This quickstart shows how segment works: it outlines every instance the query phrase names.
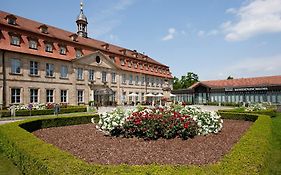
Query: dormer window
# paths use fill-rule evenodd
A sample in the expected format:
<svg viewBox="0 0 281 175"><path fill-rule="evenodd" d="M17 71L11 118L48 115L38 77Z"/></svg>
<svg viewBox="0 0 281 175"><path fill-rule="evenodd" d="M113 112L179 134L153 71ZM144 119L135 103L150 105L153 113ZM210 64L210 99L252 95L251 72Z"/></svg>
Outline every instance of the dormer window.
<svg viewBox="0 0 281 175"><path fill-rule="evenodd" d="M146 71L148 71L149 67L149 65L144 66L146 67Z"/></svg>
<svg viewBox="0 0 281 175"><path fill-rule="evenodd" d="M41 25L40 27L39 25L40 32L46 34L48 34L48 27L45 25Z"/></svg>
<svg viewBox="0 0 281 175"><path fill-rule="evenodd" d="M134 51L133 55L136 59L138 57L138 53L135 51Z"/></svg>
<svg viewBox="0 0 281 175"><path fill-rule="evenodd" d="M143 64L141 63L139 64L141 71L143 68Z"/></svg>
<svg viewBox="0 0 281 175"><path fill-rule="evenodd" d="M132 64L129 60L128 62L128 67L131 67L132 65Z"/></svg>
<svg viewBox="0 0 281 175"><path fill-rule="evenodd" d="M105 50L109 50L109 44L107 43L103 44L102 46Z"/></svg>
<svg viewBox="0 0 281 175"><path fill-rule="evenodd" d="M10 44L12 45L19 46L20 46L20 37L15 35L12 35L11 38Z"/></svg>
<svg viewBox="0 0 281 175"><path fill-rule="evenodd" d="M137 69L137 63L134 62L133 64L135 69Z"/></svg>
<svg viewBox="0 0 281 175"><path fill-rule="evenodd" d="M37 39L29 38L28 37L29 41L29 48L32 49L38 49L38 43Z"/></svg>
<svg viewBox="0 0 281 175"><path fill-rule="evenodd" d="M77 37L78 39L78 35L77 34L73 34L68 37L70 37L72 41L78 42Z"/></svg>
<svg viewBox="0 0 281 175"><path fill-rule="evenodd" d="M125 60L124 59L120 59L120 62L123 67L125 64Z"/></svg>
<svg viewBox="0 0 281 175"><path fill-rule="evenodd" d="M66 52L67 50L65 45L59 45L60 49L60 54L62 55L66 55Z"/></svg>
<svg viewBox="0 0 281 175"><path fill-rule="evenodd" d="M81 50L82 49L76 49L76 58L79 58L83 56L83 54Z"/></svg>
<svg viewBox="0 0 281 175"><path fill-rule="evenodd" d="M45 42L45 51L48 52L52 53L53 51L53 44L49 42Z"/></svg>
<svg viewBox="0 0 281 175"><path fill-rule="evenodd" d="M16 25L16 19L17 19L14 15L10 14L11 15L8 15L4 18L6 19L8 24L12 25Z"/></svg>
<svg viewBox="0 0 281 175"><path fill-rule="evenodd" d="M124 55L126 55L126 49L122 49L122 50L119 51Z"/></svg>

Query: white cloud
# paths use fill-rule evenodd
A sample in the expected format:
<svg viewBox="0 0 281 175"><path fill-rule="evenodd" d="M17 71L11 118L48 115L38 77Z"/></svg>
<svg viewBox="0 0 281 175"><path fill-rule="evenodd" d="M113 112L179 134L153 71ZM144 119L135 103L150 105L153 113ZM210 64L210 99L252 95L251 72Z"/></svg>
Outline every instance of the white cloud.
<svg viewBox="0 0 281 175"><path fill-rule="evenodd" d="M281 75L281 54L272 56L267 57L253 58L244 59L244 60L237 63L233 63L232 65L227 67L224 69L225 75L234 75L239 76L243 75L252 76L271 75Z"/></svg>
<svg viewBox="0 0 281 175"><path fill-rule="evenodd" d="M201 30L197 32L197 34L199 37L203 37L205 35L205 31Z"/></svg>
<svg viewBox="0 0 281 175"><path fill-rule="evenodd" d="M210 36L214 36L220 33L219 32L219 31L215 29L208 31L201 30L197 32L197 35L200 37Z"/></svg>
<svg viewBox="0 0 281 175"><path fill-rule="evenodd" d="M168 34L161 39L164 41L166 41L174 39L174 35L176 34L176 29L174 28L169 28L168 30Z"/></svg>
<svg viewBox="0 0 281 175"><path fill-rule="evenodd" d="M228 21L222 24L223 29L226 34L225 39L229 41L234 41L245 40L252 37L262 34L267 33L274 33L281 32L281 0L251 0L250 2L238 9L229 9L225 11L228 13L233 13L238 19L238 21Z"/></svg>

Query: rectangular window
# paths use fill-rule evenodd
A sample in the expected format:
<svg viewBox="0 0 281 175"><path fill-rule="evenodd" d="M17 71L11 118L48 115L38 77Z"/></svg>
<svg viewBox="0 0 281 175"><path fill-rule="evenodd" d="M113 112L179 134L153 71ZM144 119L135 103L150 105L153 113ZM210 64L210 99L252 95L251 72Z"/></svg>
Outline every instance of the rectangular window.
<svg viewBox="0 0 281 175"><path fill-rule="evenodd" d="M11 73L18 74L22 73L21 72L21 64L20 60L16 59L11 59Z"/></svg>
<svg viewBox="0 0 281 175"><path fill-rule="evenodd" d="M122 84L126 84L126 74L122 74Z"/></svg>
<svg viewBox="0 0 281 175"><path fill-rule="evenodd" d="M145 77L143 76L142 78L141 85L144 85L145 83Z"/></svg>
<svg viewBox="0 0 281 175"><path fill-rule="evenodd" d="M35 61L30 61L30 75L38 75L38 73L39 63Z"/></svg>
<svg viewBox="0 0 281 175"><path fill-rule="evenodd" d="M139 76L137 74L135 77L135 85L139 85Z"/></svg>
<svg viewBox="0 0 281 175"><path fill-rule="evenodd" d="M62 65L61 68L60 72L61 76L61 78L67 78L68 76L68 67L66 65Z"/></svg>
<svg viewBox="0 0 281 175"><path fill-rule="evenodd" d="M129 76L129 84L133 84L133 75L131 73Z"/></svg>
<svg viewBox="0 0 281 175"><path fill-rule="evenodd" d="M131 67L132 64L129 60L128 63L128 67Z"/></svg>
<svg viewBox="0 0 281 175"><path fill-rule="evenodd" d="M62 55L66 55L66 47L64 46L60 46L60 54Z"/></svg>
<svg viewBox="0 0 281 175"><path fill-rule="evenodd" d="M111 81L112 83L116 83L116 73L111 73Z"/></svg>
<svg viewBox="0 0 281 175"><path fill-rule="evenodd" d="M81 68L77 68L77 79L79 80L83 80L83 69Z"/></svg>
<svg viewBox="0 0 281 175"><path fill-rule="evenodd" d="M143 68L143 64L139 64L141 71Z"/></svg>
<svg viewBox="0 0 281 175"><path fill-rule="evenodd" d="M78 49L76 51L76 58L79 58L83 56L82 51Z"/></svg>
<svg viewBox="0 0 281 175"><path fill-rule="evenodd" d="M141 93L141 102L144 102L144 97L145 97L144 93Z"/></svg>
<svg viewBox="0 0 281 175"><path fill-rule="evenodd" d="M146 77L146 85L149 86L150 86L150 78L148 77Z"/></svg>
<svg viewBox="0 0 281 175"><path fill-rule="evenodd" d="M158 88L159 84L159 80L160 79L156 78L156 85Z"/></svg>
<svg viewBox="0 0 281 175"><path fill-rule="evenodd" d="M107 73L103 71L102 74L102 82L107 82Z"/></svg>
<svg viewBox="0 0 281 175"><path fill-rule="evenodd" d="M61 99L61 103L67 103L67 90L61 90L61 94L60 95Z"/></svg>
<svg viewBox="0 0 281 175"><path fill-rule="evenodd" d="M38 103L38 89L30 89L30 103Z"/></svg>
<svg viewBox="0 0 281 175"><path fill-rule="evenodd" d="M37 49L38 48L38 44L36 40L29 40L29 48L32 49Z"/></svg>
<svg viewBox="0 0 281 175"><path fill-rule="evenodd" d="M154 86L155 85L154 78L151 78L151 85Z"/></svg>
<svg viewBox="0 0 281 175"><path fill-rule="evenodd" d="M20 95L21 96L20 88L12 88L11 91L11 103L20 103L21 101Z"/></svg>
<svg viewBox="0 0 281 175"><path fill-rule="evenodd" d="M20 46L20 37L18 36L11 36L11 39L10 44L13 45Z"/></svg>
<svg viewBox="0 0 281 175"><path fill-rule="evenodd" d="M46 102L49 103L53 103L54 101L54 90L50 89L47 89L46 92Z"/></svg>
<svg viewBox="0 0 281 175"><path fill-rule="evenodd" d="M95 75L94 77L95 73L94 75L94 70L90 69L88 73L89 73L89 81L94 81L95 79Z"/></svg>
<svg viewBox="0 0 281 175"><path fill-rule="evenodd" d="M54 64L46 63L46 76L49 77L54 77Z"/></svg>
<svg viewBox="0 0 281 175"><path fill-rule="evenodd" d="M77 93L77 99L78 103L83 103L84 101L84 91L82 90L78 90Z"/></svg>
<svg viewBox="0 0 281 175"><path fill-rule="evenodd" d="M53 52L53 45L50 43L45 43L45 51L48 52Z"/></svg>

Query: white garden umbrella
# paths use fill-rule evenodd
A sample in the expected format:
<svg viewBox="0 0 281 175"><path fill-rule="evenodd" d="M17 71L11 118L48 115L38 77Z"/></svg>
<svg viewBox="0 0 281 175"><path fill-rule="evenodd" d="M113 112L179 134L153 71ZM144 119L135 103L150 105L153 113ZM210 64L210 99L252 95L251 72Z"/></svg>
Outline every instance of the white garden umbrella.
<svg viewBox="0 0 281 175"><path fill-rule="evenodd" d="M151 93L149 93L144 96L146 97L155 97L155 95ZM152 99L153 101L152 102L152 106L154 106L154 99Z"/></svg>
<svg viewBox="0 0 281 175"><path fill-rule="evenodd" d="M159 93L155 96L160 98L160 106L163 106L161 105L162 103L161 97L165 96L164 95L160 93Z"/></svg>
<svg viewBox="0 0 281 175"><path fill-rule="evenodd" d="M134 93L132 93L127 96L131 97L135 97L134 100L134 106L136 103L136 97L139 95L137 94L133 92Z"/></svg>

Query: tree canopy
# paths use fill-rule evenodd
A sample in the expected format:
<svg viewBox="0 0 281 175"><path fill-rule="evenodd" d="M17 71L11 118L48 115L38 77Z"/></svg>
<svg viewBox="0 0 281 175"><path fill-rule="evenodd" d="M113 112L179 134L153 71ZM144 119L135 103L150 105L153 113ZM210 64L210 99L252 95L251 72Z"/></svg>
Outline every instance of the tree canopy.
<svg viewBox="0 0 281 175"><path fill-rule="evenodd" d="M180 79L176 77L173 78L173 88L174 90L181 89L185 89L189 87L195 83L199 81L199 79L198 75L192 72L187 72L187 74L183 76L181 76L181 79Z"/></svg>

